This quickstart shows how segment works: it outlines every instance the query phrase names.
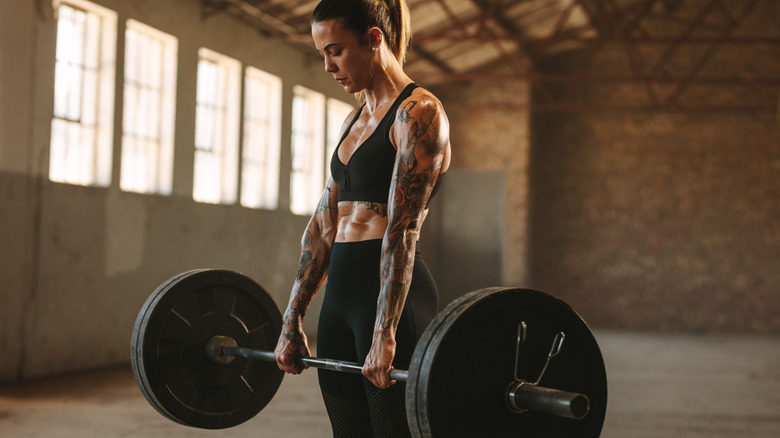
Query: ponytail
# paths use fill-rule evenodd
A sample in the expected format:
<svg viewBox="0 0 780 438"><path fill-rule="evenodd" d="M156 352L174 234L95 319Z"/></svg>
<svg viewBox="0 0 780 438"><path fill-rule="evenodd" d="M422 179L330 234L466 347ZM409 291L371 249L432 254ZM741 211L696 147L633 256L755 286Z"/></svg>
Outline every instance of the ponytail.
<svg viewBox="0 0 780 438"><path fill-rule="evenodd" d="M405 0L388 0L387 2L392 20L393 28L395 32L395 46L393 52L396 58L402 66L405 62L407 49L410 43L411 37L411 30L409 10Z"/></svg>

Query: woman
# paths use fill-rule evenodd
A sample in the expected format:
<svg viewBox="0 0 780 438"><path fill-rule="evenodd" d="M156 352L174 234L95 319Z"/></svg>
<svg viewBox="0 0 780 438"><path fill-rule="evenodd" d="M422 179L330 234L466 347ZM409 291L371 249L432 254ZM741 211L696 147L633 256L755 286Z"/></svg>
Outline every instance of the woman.
<svg viewBox="0 0 780 438"><path fill-rule="evenodd" d="M328 283L319 322L317 344L318 356L364 363L363 377L319 369L320 386L335 437L410 436L405 414L403 385L389 379L390 369L408 367L415 343L438 309L438 294L431 276L416 247L429 202L450 163L449 125L441 103L428 91L416 85L401 69L410 37L408 9L404 1L321 0L312 16L312 33L316 48L325 61L325 69L348 93L357 94L364 104L352 112L343 125L341 140L331 159L331 177L303 236L299 269L284 316L282 332L275 352L280 369L298 375L302 370L293 359L310 354L301 324L312 298L328 275Z"/></svg>

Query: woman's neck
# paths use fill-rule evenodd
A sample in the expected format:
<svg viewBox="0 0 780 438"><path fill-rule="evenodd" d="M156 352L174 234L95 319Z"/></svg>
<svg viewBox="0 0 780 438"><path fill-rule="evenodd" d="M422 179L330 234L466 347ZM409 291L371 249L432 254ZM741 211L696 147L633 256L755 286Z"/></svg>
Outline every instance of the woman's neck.
<svg viewBox="0 0 780 438"><path fill-rule="evenodd" d="M372 65L373 72L372 76L372 80L368 87L364 90L367 110L372 113L379 107L386 103L394 101L400 93L412 80L404 72L399 63L391 53L383 46L377 55L379 58L376 63Z"/></svg>

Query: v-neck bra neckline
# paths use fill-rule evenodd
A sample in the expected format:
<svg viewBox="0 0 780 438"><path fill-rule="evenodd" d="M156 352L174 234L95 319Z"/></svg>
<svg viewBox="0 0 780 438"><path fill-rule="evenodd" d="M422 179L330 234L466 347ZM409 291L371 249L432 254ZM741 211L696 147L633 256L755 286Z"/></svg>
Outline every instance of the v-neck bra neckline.
<svg viewBox="0 0 780 438"><path fill-rule="evenodd" d="M364 139L355 149L350 156L346 163L342 161L338 154L341 145L351 131L351 129L358 119L366 105L365 102L360 108L347 128L336 147L334 154L339 163L342 167L347 168L352 161L354 157L363 146L376 135L380 128L384 126L387 118L392 112L397 112L398 100L407 93L404 92L411 87L418 87L417 83L412 82L405 87L393 102L388 110L376 126L369 136ZM392 110L396 107L395 111Z"/></svg>

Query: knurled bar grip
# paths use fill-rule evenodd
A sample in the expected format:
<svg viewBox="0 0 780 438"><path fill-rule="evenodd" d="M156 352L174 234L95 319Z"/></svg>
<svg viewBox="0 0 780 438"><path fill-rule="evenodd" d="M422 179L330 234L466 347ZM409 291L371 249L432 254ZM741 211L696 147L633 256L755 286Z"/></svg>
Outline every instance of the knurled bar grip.
<svg viewBox="0 0 780 438"><path fill-rule="evenodd" d="M314 357L299 357L295 360L300 366L305 366L355 374L362 374L362 365L357 363L332 359L326 359ZM227 346L222 348L222 354L230 356L239 356L251 359L255 359L272 362L277 361L273 352L253 349L242 347L231 347ZM408 371L404 370L392 369L389 373L389 379L406 382L408 378Z"/></svg>
<svg viewBox="0 0 780 438"><path fill-rule="evenodd" d="M548 388L522 382L518 382L511 384L507 394L507 402L511 410L515 412L522 412L529 410L568 418L579 419L584 418L589 411L590 405L588 397L583 394ZM338 360L313 357L300 357L295 360L299 365L355 374L362 374L362 365L358 363ZM225 356L238 356L270 362L276 362L274 352L234 346L222 346L216 353ZM404 382L408 380L408 370L392 369L389 373L390 379Z"/></svg>

